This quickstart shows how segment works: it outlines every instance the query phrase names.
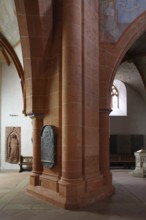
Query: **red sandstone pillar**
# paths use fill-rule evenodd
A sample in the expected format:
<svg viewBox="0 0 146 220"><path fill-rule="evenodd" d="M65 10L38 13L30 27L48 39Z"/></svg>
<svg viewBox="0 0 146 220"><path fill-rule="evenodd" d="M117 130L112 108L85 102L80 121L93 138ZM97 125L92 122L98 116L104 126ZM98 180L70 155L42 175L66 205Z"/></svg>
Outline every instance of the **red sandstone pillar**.
<svg viewBox="0 0 146 220"><path fill-rule="evenodd" d="M110 172L109 163L109 128L109 116L110 110L108 109L100 109L100 123L99 130L100 138L99 142L100 150L99 154L100 162L100 171L103 176L103 183L105 187L106 193L109 192L110 195L113 190L112 181L112 177Z"/></svg>
<svg viewBox="0 0 146 220"><path fill-rule="evenodd" d="M63 56L62 65L62 176L60 182L60 191L62 195L66 193L66 197L70 197L70 201L77 204L80 199L80 194L84 186L79 186L82 181L82 118L82 42L82 0L75 0L69 1L63 0L63 45L62 52Z"/></svg>
<svg viewBox="0 0 146 220"><path fill-rule="evenodd" d="M33 132L32 136L33 146L33 160L32 173L33 173L30 178L30 184L33 185L38 185L39 183L39 176L42 172L41 154L41 130L43 126L43 115L41 114L34 114L30 116L32 120Z"/></svg>
<svg viewBox="0 0 146 220"><path fill-rule="evenodd" d="M77 0L69 1L64 0L63 3L63 56L62 69L63 67L62 74L62 135L63 133L62 140L62 145L63 143L62 150L62 178L70 180L73 179L82 179L82 69L81 64L82 60L81 28L82 24L81 15L81 0Z"/></svg>

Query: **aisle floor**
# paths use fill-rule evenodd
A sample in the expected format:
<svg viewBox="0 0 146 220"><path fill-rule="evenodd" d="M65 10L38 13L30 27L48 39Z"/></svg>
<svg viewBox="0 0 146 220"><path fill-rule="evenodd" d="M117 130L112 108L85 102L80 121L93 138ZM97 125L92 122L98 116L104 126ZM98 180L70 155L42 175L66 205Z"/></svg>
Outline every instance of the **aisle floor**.
<svg viewBox="0 0 146 220"><path fill-rule="evenodd" d="M0 171L0 220L39 220L78 220L129 220L146 220L146 178L140 178L134 177L129 174L129 170L112 170L113 176L113 181L116 191L115 195L106 201L98 202L80 210L76 211L72 211L63 209L50 204L32 197L26 193L26 188L29 178L30 172L23 172L21 173L9 171L6 172Z"/></svg>

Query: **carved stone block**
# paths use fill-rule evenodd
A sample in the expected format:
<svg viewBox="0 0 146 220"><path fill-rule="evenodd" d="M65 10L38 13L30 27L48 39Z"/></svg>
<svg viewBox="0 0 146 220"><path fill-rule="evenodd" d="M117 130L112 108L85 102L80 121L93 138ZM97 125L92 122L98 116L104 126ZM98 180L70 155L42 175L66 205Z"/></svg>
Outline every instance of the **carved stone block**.
<svg viewBox="0 0 146 220"><path fill-rule="evenodd" d="M56 133L54 127L49 125L45 125L42 129L41 134L41 160L43 164L43 166L50 168L54 167L56 162Z"/></svg>

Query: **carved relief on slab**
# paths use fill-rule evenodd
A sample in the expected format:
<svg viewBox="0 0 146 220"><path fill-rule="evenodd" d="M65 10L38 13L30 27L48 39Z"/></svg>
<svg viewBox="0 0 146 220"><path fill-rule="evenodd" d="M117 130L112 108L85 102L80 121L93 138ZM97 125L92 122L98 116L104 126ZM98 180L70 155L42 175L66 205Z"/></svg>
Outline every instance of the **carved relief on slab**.
<svg viewBox="0 0 146 220"><path fill-rule="evenodd" d="M19 127L6 127L6 161L13 164L17 164L19 161L21 145L21 128Z"/></svg>
<svg viewBox="0 0 146 220"><path fill-rule="evenodd" d="M56 162L56 133L54 127L49 125L45 125L42 129L41 134L41 160L44 166L50 168L54 167Z"/></svg>

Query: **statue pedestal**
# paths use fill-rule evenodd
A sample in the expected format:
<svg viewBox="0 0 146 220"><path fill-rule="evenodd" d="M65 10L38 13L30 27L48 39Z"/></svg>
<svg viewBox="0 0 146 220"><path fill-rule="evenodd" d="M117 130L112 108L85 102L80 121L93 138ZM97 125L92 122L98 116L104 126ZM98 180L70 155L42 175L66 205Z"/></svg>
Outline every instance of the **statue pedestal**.
<svg viewBox="0 0 146 220"><path fill-rule="evenodd" d="M136 152L135 153L136 165L135 170L131 171L130 174L136 177L146 177L146 150L140 149L142 150L140 150Z"/></svg>

